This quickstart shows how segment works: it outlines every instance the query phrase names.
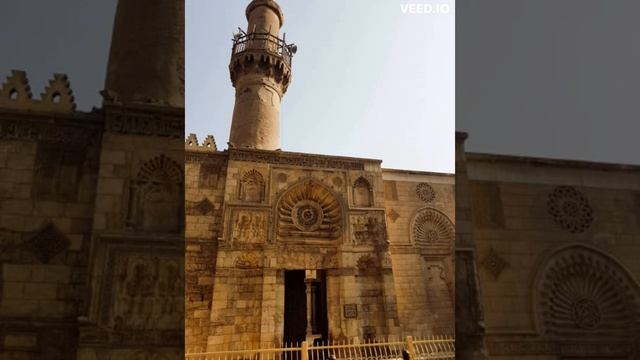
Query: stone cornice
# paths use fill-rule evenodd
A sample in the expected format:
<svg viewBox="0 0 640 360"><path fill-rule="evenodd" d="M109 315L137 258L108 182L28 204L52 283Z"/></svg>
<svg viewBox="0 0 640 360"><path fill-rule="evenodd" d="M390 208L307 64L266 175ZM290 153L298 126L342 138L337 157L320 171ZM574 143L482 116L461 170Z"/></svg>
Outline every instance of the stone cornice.
<svg viewBox="0 0 640 360"><path fill-rule="evenodd" d="M105 104L104 108L105 114L105 132L111 132L124 134L179 138L184 139L184 108L165 106L138 104L117 105Z"/></svg>
<svg viewBox="0 0 640 360"><path fill-rule="evenodd" d="M103 124L102 112L97 111L90 113L75 112L67 114L35 112L27 110L0 109L0 139L9 140L45 141L85 145L96 145L100 143Z"/></svg>
<svg viewBox="0 0 640 360"><path fill-rule="evenodd" d="M330 169L353 170L365 170L365 163L373 163L379 167L381 160L336 156L310 154L290 152L261 150L245 149L232 149L229 150L229 159L235 161L241 161L265 163L280 165L294 166L311 168Z"/></svg>
<svg viewBox="0 0 640 360"><path fill-rule="evenodd" d="M185 149L185 164L196 163L221 163L227 161L229 157L229 153L227 151L221 152L207 152L194 149Z"/></svg>
<svg viewBox="0 0 640 360"><path fill-rule="evenodd" d="M575 168L594 170L633 172L640 172L640 165L636 165L596 162L546 158L519 156L494 154L480 153L471 153L467 152L466 155L467 162L502 163L550 167Z"/></svg>

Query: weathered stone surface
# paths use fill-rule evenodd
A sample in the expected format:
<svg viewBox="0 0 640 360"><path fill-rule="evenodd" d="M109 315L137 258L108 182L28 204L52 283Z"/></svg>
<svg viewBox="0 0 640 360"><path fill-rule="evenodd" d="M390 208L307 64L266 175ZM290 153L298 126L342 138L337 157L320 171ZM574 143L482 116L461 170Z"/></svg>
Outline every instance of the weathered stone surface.
<svg viewBox="0 0 640 360"><path fill-rule="evenodd" d="M639 228L632 214L636 209L634 202L640 178L640 168L630 166L491 155L461 154L456 181L462 177L460 169L469 168L468 177L457 190L457 196L472 209L457 219L458 233L467 235L459 242L460 253L468 256L458 258L458 289L464 289L466 297L460 297L456 306L460 311L457 316L466 315L465 321L460 321L458 338L465 348L457 347L463 358L474 358L482 352L484 342L488 356L504 358L615 358L638 358L637 339L622 328L637 334L640 323L636 315L640 301L640 288L635 280L640 272L637 260L640 249L638 241ZM471 305L476 307L475 318L466 313ZM471 292L479 284L482 292ZM486 335L480 325L480 321L486 328Z"/></svg>

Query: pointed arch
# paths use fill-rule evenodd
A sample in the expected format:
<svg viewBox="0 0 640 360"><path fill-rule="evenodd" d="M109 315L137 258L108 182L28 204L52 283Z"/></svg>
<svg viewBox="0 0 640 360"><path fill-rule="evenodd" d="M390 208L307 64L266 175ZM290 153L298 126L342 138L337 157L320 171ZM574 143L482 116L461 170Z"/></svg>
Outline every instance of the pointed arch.
<svg viewBox="0 0 640 360"><path fill-rule="evenodd" d="M361 176L354 181L352 188L352 199L354 206L359 207L371 207L373 204L373 196L372 187L369 181L365 177Z"/></svg>

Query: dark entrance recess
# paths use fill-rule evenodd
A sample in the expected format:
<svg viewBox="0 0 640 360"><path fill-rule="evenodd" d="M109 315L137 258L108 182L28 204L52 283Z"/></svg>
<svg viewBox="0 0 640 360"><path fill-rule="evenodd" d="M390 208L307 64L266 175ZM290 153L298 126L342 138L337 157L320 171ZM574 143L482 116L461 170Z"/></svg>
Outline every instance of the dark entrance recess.
<svg viewBox="0 0 640 360"><path fill-rule="evenodd" d="M305 270L285 270L284 333L283 340L287 343L300 343L306 339L307 318L306 297ZM326 278L324 271L317 271L317 279L311 283L312 297L312 333L322 335L321 340L326 341L328 337Z"/></svg>

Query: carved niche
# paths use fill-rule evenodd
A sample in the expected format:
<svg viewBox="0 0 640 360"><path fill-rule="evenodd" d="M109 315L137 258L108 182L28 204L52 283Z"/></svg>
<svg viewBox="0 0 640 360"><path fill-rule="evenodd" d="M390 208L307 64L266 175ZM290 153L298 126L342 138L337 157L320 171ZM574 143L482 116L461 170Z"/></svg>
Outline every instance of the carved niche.
<svg viewBox="0 0 640 360"><path fill-rule="evenodd" d="M453 244L455 237L454 225L450 219L443 213L433 208L425 208L417 212L412 222L411 229L411 235L414 245L419 248L422 254L426 256L446 256L451 254Z"/></svg>
<svg viewBox="0 0 640 360"><path fill-rule="evenodd" d="M358 177L354 182L352 188L352 197L354 206L359 207L371 207L373 203L373 198L372 189L371 185L367 179L363 177Z"/></svg>
<svg viewBox="0 0 640 360"><path fill-rule="evenodd" d="M593 221L593 211L584 194L570 186L558 186L549 194L547 204L549 212L556 223L566 230L572 233L581 233L587 230L591 225Z"/></svg>
<svg viewBox="0 0 640 360"><path fill-rule="evenodd" d="M260 172L254 169L252 169L244 174L241 179L240 186L240 200L248 202L262 202L264 197L265 189L265 183L264 178Z"/></svg>
<svg viewBox="0 0 640 360"><path fill-rule="evenodd" d="M609 337L624 339L631 334L638 333L640 323L638 315L639 306L638 299L639 292L638 285L629 277L624 269L614 260L594 249L579 245L562 248L554 254L541 269L537 287L538 295L536 305L539 318L545 334L562 338Z"/></svg>
<svg viewBox="0 0 640 360"><path fill-rule="evenodd" d="M265 212L242 210L238 210L233 212L232 223L232 229L231 240L235 243L265 243L267 236L267 213Z"/></svg>
<svg viewBox="0 0 640 360"><path fill-rule="evenodd" d="M336 196L328 189L316 181L309 179L292 186L283 194L277 204L276 215L277 232L280 237L312 238L321 239L335 239L339 237L343 226L343 221L341 205Z"/></svg>
<svg viewBox="0 0 640 360"><path fill-rule="evenodd" d="M127 224L132 230L175 233L182 229L184 221L184 206L183 169L178 163L164 155L160 155L142 165L136 179L131 184Z"/></svg>

